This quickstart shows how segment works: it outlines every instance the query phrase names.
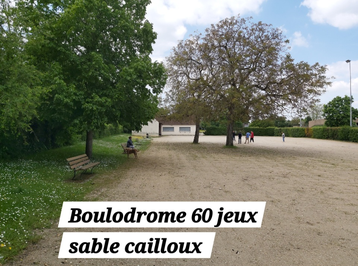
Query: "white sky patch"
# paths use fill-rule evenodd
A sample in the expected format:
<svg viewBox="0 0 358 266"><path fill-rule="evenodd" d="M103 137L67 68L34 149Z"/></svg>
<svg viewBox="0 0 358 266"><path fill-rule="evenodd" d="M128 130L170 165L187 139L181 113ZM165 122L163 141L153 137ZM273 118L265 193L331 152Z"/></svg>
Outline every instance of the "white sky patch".
<svg viewBox="0 0 358 266"><path fill-rule="evenodd" d="M305 47L309 47L309 44L307 40L302 34L301 32L295 32L293 36L292 42L292 46Z"/></svg>
<svg viewBox="0 0 358 266"><path fill-rule="evenodd" d="M215 0L152 0L152 2L147 9L147 19L153 24L154 30L158 35L154 49L152 59L161 61L168 55L168 51L177 45L178 41L183 40L186 33L188 25L202 27L207 27L218 22L222 19L233 16L241 15L243 17L248 14L254 13L256 14L260 12L262 3L268 0L223 0L219 1Z"/></svg>
<svg viewBox="0 0 358 266"><path fill-rule="evenodd" d="M322 24L328 24L332 26L336 27L340 29L347 29L358 26L358 1L354 0L305 0L300 4L310 9L308 16L315 22Z"/></svg>
<svg viewBox="0 0 358 266"><path fill-rule="evenodd" d="M288 31L284 26L281 26L277 28L282 31L283 34L287 34L288 32Z"/></svg>
<svg viewBox="0 0 358 266"><path fill-rule="evenodd" d="M327 91L321 97L321 103L325 104L332 100L337 96L344 97L345 95L350 96L350 77L349 64L344 61L340 61L331 64L327 66L328 68L326 75L328 77L334 76L336 78L332 80L332 87L327 87ZM351 61L351 67L352 77L351 81L352 95L355 100L352 106L358 109L358 78L356 78L358 75L358 61Z"/></svg>

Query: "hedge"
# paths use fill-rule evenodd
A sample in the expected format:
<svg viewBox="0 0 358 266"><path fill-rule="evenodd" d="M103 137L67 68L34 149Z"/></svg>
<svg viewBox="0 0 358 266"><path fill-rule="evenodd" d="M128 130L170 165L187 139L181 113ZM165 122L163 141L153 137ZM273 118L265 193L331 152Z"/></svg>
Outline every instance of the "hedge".
<svg viewBox="0 0 358 266"><path fill-rule="evenodd" d="M242 134L245 135L245 133L249 131L249 132L253 131L256 137L257 136L274 136L274 132L275 128L273 127L264 128L252 127L248 127L241 130L237 130L236 129L237 133L241 131ZM226 135L227 131L227 128L225 127L217 127L211 126L206 128L205 135Z"/></svg>
<svg viewBox="0 0 358 266"><path fill-rule="evenodd" d="M226 135L227 129L225 127L221 127L209 126L208 128L207 126L204 134L207 135Z"/></svg>
<svg viewBox="0 0 358 266"><path fill-rule="evenodd" d="M245 132L249 132L253 131L255 136L274 136L274 132L275 128L273 127L262 128L256 127L247 127L246 129L245 127L243 131L242 132L244 136Z"/></svg>
<svg viewBox="0 0 358 266"><path fill-rule="evenodd" d="M349 133L349 140L353 142L358 142L358 128L354 128L356 127L352 128L351 129Z"/></svg>
<svg viewBox="0 0 358 266"><path fill-rule="evenodd" d="M283 128L275 128L274 136L281 136L282 134L282 132L284 132L286 137L307 137L305 128L301 127L287 127Z"/></svg>
<svg viewBox="0 0 358 266"><path fill-rule="evenodd" d="M341 127L328 127L324 126L316 127L316 126L311 128L297 127L274 128L274 127L263 128L253 127L248 127L237 131L237 132L241 131L244 136L246 132L254 131L255 136L281 136L283 131L286 137L304 137L322 139L340 140L345 141L358 142L358 127L351 127L347 126ZM227 128L222 127L207 127L204 135L226 135Z"/></svg>

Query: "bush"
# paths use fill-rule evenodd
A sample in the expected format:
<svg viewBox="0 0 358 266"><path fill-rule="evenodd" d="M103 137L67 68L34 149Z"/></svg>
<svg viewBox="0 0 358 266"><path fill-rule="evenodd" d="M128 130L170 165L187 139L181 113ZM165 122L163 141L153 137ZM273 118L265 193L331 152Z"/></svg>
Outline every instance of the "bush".
<svg viewBox="0 0 358 266"><path fill-rule="evenodd" d="M337 140L338 138L339 129L341 128L337 127L329 127L325 130L327 130L327 137L328 139Z"/></svg>
<svg viewBox="0 0 358 266"><path fill-rule="evenodd" d="M227 133L227 129L224 127L209 126L207 127L206 128L205 135L226 135Z"/></svg>
<svg viewBox="0 0 358 266"><path fill-rule="evenodd" d="M108 137L114 135L123 133L123 127L120 125L106 124L104 128L100 130L96 131L95 132L94 134L95 138L99 138Z"/></svg>
<svg viewBox="0 0 358 266"><path fill-rule="evenodd" d="M353 142L358 142L358 128L351 128L349 134L349 140Z"/></svg>
<svg viewBox="0 0 358 266"><path fill-rule="evenodd" d="M293 137L306 137L305 130L305 128L301 127L292 127L294 128L290 128L292 138Z"/></svg>
<svg viewBox="0 0 358 266"><path fill-rule="evenodd" d="M306 137L320 139L326 139L347 141L358 142L358 128L353 128L348 126L340 127L315 126L311 128L297 127L283 127L278 128L270 127L266 128L254 127L248 127L237 131L241 131L244 136L246 132L254 131L255 136L281 136L283 131L286 137ZM227 128L222 127L218 127L212 126L206 128L205 135L226 135Z"/></svg>
<svg viewBox="0 0 358 266"><path fill-rule="evenodd" d="M274 128L272 127L263 128L257 127L249 127L244 129L245 132L249 131L249 132L253 131L255 136L274 136Z"/></svg>
<svg viewBox="0 0 358 266"><path fill-rule="evenodd" d="M322 139L328 139L328 132L327 127L323 126L325 127L313 127L312 130L313 134L312 135L313 138Z"/></svg>
<svg viewBox="0 0 358 266"><path fill-rule="evenodd" d="M311 138L313 134L313 132L312 128L305 128L305 133L306 137L307 137Z"/></svg>
<svg viewBox="0 0 358 266"><path fill-rule="evenodd" d="M286 127L282 128L275 128L274 133L275 136L281 136L282 134L282 132L284 132L286 137L306 137L306 128L302 127Z"/></svg>
<svg viewBox="0 0 358 266"><path fill-rule="evenodd" d="M338 131L338 140L348 141L349 139L349 135L351 128L348 126L343 126L345 127L340 127Z"/></svg>

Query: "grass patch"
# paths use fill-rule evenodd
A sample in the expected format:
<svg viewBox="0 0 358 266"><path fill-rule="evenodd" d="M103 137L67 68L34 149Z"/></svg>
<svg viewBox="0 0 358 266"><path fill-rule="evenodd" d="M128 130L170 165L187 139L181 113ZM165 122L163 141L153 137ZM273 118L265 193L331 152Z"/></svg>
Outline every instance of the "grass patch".
<svg viewBox="0 0 358 266"><path fill-rule="evenodd" d="M237 149L238 147L234 145L230 146L225 146L227 145L223 146L223 148L228 149Z"/></svg>
<svg viewBox="0 0 358 266"><path fill-rule="evenodd" d="M58 221L63 201L80 201L84 200L85 195L95 188L90 182L67 182L72 181L73 171L68 168L66 158L76 156L84 153L86 143L82 142L75 145L46 151L30 155L14 160L0 160L0 265L13 257L17 254L29 244L38 241L39 236L34 233L35 229L47 228ZM122 153L122 149L119 144L127 141L128 135L123 134L96 140L93 143L93 160L102 163L94 169L94 179L102 173L115 169L127 160L127 156ZM150 140L142 140L140 149L144 150L149 146Z"/></svg>

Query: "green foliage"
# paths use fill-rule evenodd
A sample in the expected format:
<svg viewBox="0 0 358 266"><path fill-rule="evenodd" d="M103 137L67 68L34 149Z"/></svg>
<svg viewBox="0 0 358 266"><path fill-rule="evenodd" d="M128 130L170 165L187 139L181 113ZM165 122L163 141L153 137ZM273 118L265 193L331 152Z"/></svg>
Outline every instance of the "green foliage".
<svg viewBox="0 0 358 266"><path fill-rule="evenodd" d="M325 139L339 140L346 141L355 141L356 137L356 130L358 129L347 126L341 127L329 127L323 126L325 127L313 127L312 130L313 133L312 138Z"/></svg>
<svg viewBox="0 0 358 266"><path fill-rule="evenodd" d="M351 128L349 134L349 140L353 142L358 142L358 128L354 127L355 128Z"/></svg>
<svg viewBox="0 0 358 266"><path fill-rule="evenodd" d="M305 130L305 136L311 138L313 136L313 132L312 128L310 128L306 127Z"/></svg>
<svg viewBox="0 0 358 266"><path fill-rule="evenodd" d="M288 121L286 121L286 117L282 116L283 117L277 117L275 120L275 127L286 127L290 126Z"/></svg>
<svg viewBox="0 0 358 266"><path fill-rule="evenodd" d="M123 133L131 133L129 132L124 132L123 128L124 127L120 125L106 124L104 127L98 130L94 131L94 138L97 139L103 138L105 137L109 137L113 135L117 135ZM85 140L86 139L86 135L82 133L81 140Z"/></svg>
<svg viewBox="0 0 358 266"><path fill-rule="evenodd" d="M41 152L28 156L24 156L20 159L12 160L0 160L0 193L1 197L0 212L0 265L13 257L23 249L30 243L38 238L35 233L34 229L40 229L51 226L54 221L58 221L63 201L79 201L84 200L84 195L96 187L89 182L65 182L72 179L73 171L68 168L65 159L83 153L85 143L82 142L75 145L65 147ZM95 178L102 173L115 169L127 160L127 156L121 153L119 145L127 140L128 135L116 135L104 139L94 140L94 160L102 163L95 170ZM149 146L149 142L143 142L140 148ZM76 177L80 179L84 177Z"/></svg>
<svg viewBox="0 0 358 266"><path fill-rule="evenodd" d="M266 119L264 120L256 120L250 123L250 127L259 127L263 128L270 127L274 127L275 125L275 121L271 119Z"/></svg>
<svg viewBox="0 0 358 266"><path fill-rule="evenodd" d="M119 123L130 129L138 129L154 117L158 109L158 102L157 95L161 92L166 80L165 70L162 63L152 62L150 56L156 36L152 26L145 18L148 0L108 1L93 0L85 1L72 0L68 1L32 1L22 0L18 2L19 22L27 32L25 50L31 57L31 61L43 74L42 83L48 89L48 93L42 97L41 105L39 109L40 127L47 131L54 132L70 132L74 129L78 132L103 130L105 125ZM64 139L58 137L57 142L64 143Z"/></svg>
<svg viewBox="0 0 358 266"><path fill-rule="evenodd" d="M275 128L274 133L275 136L281 136L282 134L282 132L284 132L286 137L306 137L306 128L300 127L286 127L282 128Z"/></svg>
<svg viewBox="0 0 358 266"><path fill-rule="evenodd" d="M307 116L304 120L304 125L307 126L308 126L310 121L312 121L312 118L309 116Z"/></svg>
<svg viewBox="0 0 358 266"><path fill-rule="evenodd" d="M207 126L205 131L205 135L226 135L227 130L226 127Z"/></svg>
<svg viewBox="0 0 358 266"><path fill-rule="evenodd" d="M338 136L340 128L338 127L330 127L326 128L327 133L327 137L328 139L337 140L338 138Z"/></svg>
<svg viewBox="0 0 358 266"><path fill-rule="evenodd" d="M12 135L17 135L30 130L30 120L37 116L36 108L39 104L39 97L44 91L40 84L40 74L30 62L28 57L23 51L24 41L21 35L14 26L13 22L14 10L9 6L8 1L0 1L0 8L1 11L0 16L0 130L3 134Z"/></svg>
<svg viewBox="0 0 358 266"><path fill-rule="evenodd" d="M358 142L358 128L354 127L344 126L346 127L328 127L324 126L322 127L314 127L310 128L298 127L287 127L281 128L267 127L269 128L250 127L246 128L237 130L237 132L241 131L243 135L247 132L253 131L256 136L281 136L283 131L287 137L305 137L321 139L326 139L347 141ZM207 129L204 135L226 135L226 127L209 126L205 128Z"/></svg>
<svg viewBox="0 0 358 266"><path fill-rule="evenodd" d="M78 130L74 127L69 127L65 128L59 126L52 130L47 123L43 123L40 121L34 121L32 125L32 132L26 132L20 135L8 135L0 131L0 158L11 158L20 157L26 154L62 147L73 144L80 140L85 140L85 134L79 134ZM100 138L107 137L118 134L123 133L123 127L120 125L106 124L101 129L94 131L94 138Z"/></svg>
<svg viewBox="0 0 358 266"><path fill-rule="evenodd" d="M341 140L346 141L350 140L349 138L350 132L352 128L348 126L342 126L344 127L340 127L338 133L338 140Z"/></svg>
<svg viewBox="0 0 358 266"><path fill-rule="evenodd" d="M327 127L313 127L312 130L312 136L313 138L322 139L328 139L328 132Z"/></svg>
<svg viewBox="0 0 358 266"><path fill-rule="evenodd" d="M305 128L303 127L294 127L290 128L290 133L291 131L290 135L293 137L306 137L305 130Z"/></svg>
<svg viewBox="0 0 358 266"><path fill-rule="evenodd" d="M338 96L328 103L324 105L323 110L324 117L326 120L325 125L329 127L333 127L348 126L350 125L350 102L351 100L349 96L342 97ZM352 107L352 118L354 121L355 117L358 117L358 109ZM353 102L353 97L352 100Z"/></svg>
<svg viewBox="0 0 358 266"><path fill-rule="evenodd" d="M249 126L251 127L244 128L243 133L242 131L243 135L247 132L249 131L249 132L253 131L255 136L274 136L274 129L276 128L272 127L263 128L259 127L253 127Z"/></svg>

